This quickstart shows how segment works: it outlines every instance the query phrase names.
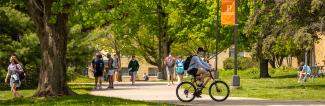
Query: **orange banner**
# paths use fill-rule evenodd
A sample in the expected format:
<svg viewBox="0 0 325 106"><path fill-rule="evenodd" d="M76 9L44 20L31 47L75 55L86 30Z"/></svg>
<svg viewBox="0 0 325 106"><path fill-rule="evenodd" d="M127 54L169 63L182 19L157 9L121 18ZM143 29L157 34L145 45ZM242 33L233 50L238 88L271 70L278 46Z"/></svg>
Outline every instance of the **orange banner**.
<svg viewBox="0 0 325 106"><path fill-rule="evenodd" d="M222 0L221 3L221 24L224 25L235 25L235 7L236 9L235 5L236 1L234 0Z"/></svg>

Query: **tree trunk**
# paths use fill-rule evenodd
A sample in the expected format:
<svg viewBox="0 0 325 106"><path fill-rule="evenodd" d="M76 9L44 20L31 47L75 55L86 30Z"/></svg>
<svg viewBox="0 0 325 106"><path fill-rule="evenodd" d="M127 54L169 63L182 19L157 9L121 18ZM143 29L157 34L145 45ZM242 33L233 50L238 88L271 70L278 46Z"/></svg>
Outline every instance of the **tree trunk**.
<svg viewBox="0 0 325 106"><path fill-rule="evenodd" d="M277 65L276 67L278 68L282 66L283 64L284 57L282 56L278 56L276 59L276 64L277 62L276 66Z"/></svg>
<svg viewBox="0 0 325 106"><path fill-rule="evenodd" d="M168 36L167 35L167 19L166 14L163 9L162 7L161 0L159 0L157 5L158 25L158 31L159 37L158 35L159 47L158 45L159 49L158 56L159 56L158 63L158 67L160 75L158 75L158 78L161 79L167 79L164 63L163 65L164 58L170 53L170 44L168 44L169 40Z"/></svg>
<svg viewBox="0 0 325 106"><path fill-rule="evenodd" d="M68 30L67 26L68 14L60 13L53 15L51 12L51 8L53 1L47 0L42 1L32 0L28 0L28 10L32 19L36 25L38 37L39 37L41 49L41 57L42 59L39 78L38 87L35 93L35 96L42 97L56 96L71 95L75 95L75 93L68 87L67 82L66 74L67 68L66 54L67 50L67 44ZM49 19L55 17L55 22L50 23Z"/></svg>
<svg viewBox="0 0 325 106"><path fill-rule="evenodd" d="M261 59L260 62L260 78L269 78L270 76L268 72L268 60L266 59Z"/></svg>
<svg viewBox="0 0 325 106"><path fill-rule="evenodd" d="M121 73L120 74L121 66L121 53L120 44L116 38L114 36L114 44L111 45L114 45L114 49L118 58L118 69L117 76L118 76L116 80L118 81L122 81L123 80L119 77Z"/></svg>
<svg viewBox="0 0 325 106"><path fill-rule="evenodd" d="M268 61L270 64L272 68L276 68L276 59L274 55L273 54L272 59L268 60Z"/></svg>

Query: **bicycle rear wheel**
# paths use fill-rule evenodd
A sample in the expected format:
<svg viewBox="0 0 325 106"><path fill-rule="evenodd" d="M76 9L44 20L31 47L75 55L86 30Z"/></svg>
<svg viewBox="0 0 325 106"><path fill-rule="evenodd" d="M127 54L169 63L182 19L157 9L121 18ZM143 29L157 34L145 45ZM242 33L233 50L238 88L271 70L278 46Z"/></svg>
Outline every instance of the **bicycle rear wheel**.
<svg viewBox="0 0 325 106"><path fill-rule="evenodd" d="M195 96L194 93L196 90L195 86L190 82L183 82L179 84L176 89L176 95L179 100L183 102L189 102L193 100L194 100Z"/></svg>
<svg viewBox="0 0 325 106"><path fill-rule="evenodd" d="M218 80L220 81L216 81L211 84L209 88L209 94L212 99L218 102L221 102L227 99L230 93L229 87L225 82Z"/></svg>

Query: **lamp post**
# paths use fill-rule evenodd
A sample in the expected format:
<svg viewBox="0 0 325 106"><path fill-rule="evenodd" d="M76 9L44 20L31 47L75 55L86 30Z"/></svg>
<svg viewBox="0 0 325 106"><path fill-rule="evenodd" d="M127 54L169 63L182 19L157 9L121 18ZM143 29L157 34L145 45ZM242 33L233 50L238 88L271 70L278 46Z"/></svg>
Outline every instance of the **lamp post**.
<svg viewBox="0 0 325 106"><path fill-rule="evenodd" d="M238 16L238 0L235 0L235 19L234 34L234 75L232 77L231 87L234 88L239 88L240 86L240 78L237 74L238 65L237 62L237 51L238 47L237 49L238 43L238 18L237 20Z"/></svg>
<svg viewBox="0 0 325 106"><path fill-rule="evenodd" d="M218 79L219 72L218 71L218 65L217 67L218 63L218 42L219 28L218 29L219 23L219 19L218 21L219 17L218 19L219 11L219 7L220 9L219 4L220 4L219 0L217 0L217 5L216 20L216 49L215 54L216 52L215 57L215 64L214 77L215 79L214 80Z"/></svg>

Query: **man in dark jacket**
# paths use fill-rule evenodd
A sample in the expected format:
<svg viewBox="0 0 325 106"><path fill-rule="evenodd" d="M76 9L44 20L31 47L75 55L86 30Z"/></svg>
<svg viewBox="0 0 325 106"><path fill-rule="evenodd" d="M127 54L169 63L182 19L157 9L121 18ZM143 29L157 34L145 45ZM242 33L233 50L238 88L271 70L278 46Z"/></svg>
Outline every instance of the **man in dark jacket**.
<svg viewBox="0 0 325 106"><path fill-rule="evenodd" d="M136 84L135 83L135 78L137 74L137 72L139 68L139 64L137 60L136 60L134 55L133 54L132 59L129 63L128 66L128 70L131 77L132 85Z"/></svg>

